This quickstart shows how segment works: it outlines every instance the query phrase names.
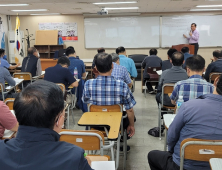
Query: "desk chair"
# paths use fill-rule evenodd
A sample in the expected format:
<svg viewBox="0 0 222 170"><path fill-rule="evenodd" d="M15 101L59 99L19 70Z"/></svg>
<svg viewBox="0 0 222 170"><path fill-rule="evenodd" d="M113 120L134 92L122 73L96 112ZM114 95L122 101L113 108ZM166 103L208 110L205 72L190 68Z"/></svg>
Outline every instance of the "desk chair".
<svg viewBox="0 0 222 170"><path fill-rule="evenodd" d="M123 114L123 106L119 104L115 105L107 106L101 106L89 104L88 107L88 111L91 112L122 112ZM127 134L126 130L123 129L123 118L124 120L127 116L127 114L124 116L122 116L121 125L121 136L123 136L123 148L124 156L124 160L123 165L125 170L126 165L127 155ZM104 126L105 131L103 131L103 134L106 136L108 136L108 131ZM111 148L111 152L112 160L114 160L114 153L113 148ZM119 161L119 153L117 153L117 159L115 160ZM117 141L117 148L118 146L119 148L118 143L120 139L120 136ZM116 162L116 165L119 165L119 162ZM110 144L111 146L111 142L109 142Z"/></svg>
<svg viewBox="0 0 222 170"><path fill-rule="evenodd" d="M146 83L149 83L147 82L151 83L151 85L155 83L155 84L159 82L159 76L156 71L161 70L161 67L149 67L147 68L147 72L150 76L150 79L145 81L145 88L144 95L146 98L146 92L147 88Z"/></svg>
<svg viewBox="0 0 222 170"><path fill-rule="evenodd" d="M214 82L216 78L220 76L222 73L216 72L212 72L211 74L210 72L209 78L209 82L212 83Z"/></svg>
<svg viewBox="0 0 222 170"><path fill-rule="evenodd" d="M162 87L162 91L161 102L158 106L159 112L158 122L159 132L159 138L161 141L161 113L164 112L170 113L174 113L175 105L174 107L168 106L166 106L163 104L164 100L164 94L165 94L169 95L168 94L173 92L174 86L174 84L166 83L168 84L164 84ZM164 108L169 110L166 110L162 111L163 107Z"/></svg>
<svg viewBox="0 0 222 170"><path fill-rule="evenodd" d="M180 159L181 157L180 164L180 170L183 170L184 159L187 159L197 161L202 161L209 162L210 158L222 158L222 140L205 140L201 139L187 138L189 139L185 139L181 142L180 149Z"/></svg>
<svg viewBox="0 0 222 170"><path fill-rule="evenodd" d="M73 144L82 148L85 150L91 151L94 150L100 150L100 155L103 156L104 156L104 150L106 147L104 144L104 137L102 132L95 130L79 131L73 130L69 130L65 129L67 130L63 130L59 133L60 135L60 141L64 141ZM109 156L105 155L108 159L109 161L110 157ZM90 156L98 156L96 155L87 155Z"/></svg>
<svg viewBox="0 0 222 170"><path fill-rule="evenodd" d="M5 95L4 97L5 92L3 91L5 91L4 87L2 83L0 83L0 89L2 97L3 102L5 99Z"/></svg>
<svg viewBox="0 0 222 170"><path fill-rule="evenodd" d="M25 81L30 81L32 83L33 82L32 75L31 73L27 72L22 72L18 73L13 73L13 78L25 79L23 80ZM22 89L24 86L22 81L22 83ZM15 90L17 91L18 89ZM15 87L17 88L19 87Z"/></svg>
<svg viewBox="0 0 222 170"><path fill-rule="evenodd" d="M4 103L8 106L10 110L13 110L13 107L15 98L8 98L4 100Z"/></svg>

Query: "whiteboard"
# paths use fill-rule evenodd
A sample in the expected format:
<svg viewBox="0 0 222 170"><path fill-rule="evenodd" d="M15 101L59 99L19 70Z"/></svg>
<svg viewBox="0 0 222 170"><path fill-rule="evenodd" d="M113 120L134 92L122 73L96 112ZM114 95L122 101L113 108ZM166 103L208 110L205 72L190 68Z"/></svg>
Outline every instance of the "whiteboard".
<svg viewBox="0 0 222 170"><path fill-rule="evenodd" d="M188 36L191 28L191 23L196 23L197 25L197 29L199 32L200 37L199 38L199 46L202 47L209 47L222 46L222 35L221 31L222 25L222 16L221 15L217 15L213 16L166 16L162 17L162 24L161 47L170 47L173 45L183 44L187 44L188 40L182 36L184 34Z"/></svg>
<svg viewBox="0 0 222 170"><path fill-rule="evenodd" d="M126 48L140 48L155 47L159 47L159 31L160 33L159 17L111 17L107 18L84 18L85 34L85 48L98 48L102 47L107 48L116 48L120 46L124 46Z"/></svg>

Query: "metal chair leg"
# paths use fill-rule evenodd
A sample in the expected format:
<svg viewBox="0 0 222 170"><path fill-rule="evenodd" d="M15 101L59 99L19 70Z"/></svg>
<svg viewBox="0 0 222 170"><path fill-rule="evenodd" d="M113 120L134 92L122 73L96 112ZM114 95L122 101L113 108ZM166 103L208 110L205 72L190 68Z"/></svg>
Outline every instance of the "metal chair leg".
<svg viewBox="0 0 222 170"><path fill-rule="evenodd" d="M158 106L159 110L158 122L159 132L159 138L161 141L161 108L162 107Z"/></svg>

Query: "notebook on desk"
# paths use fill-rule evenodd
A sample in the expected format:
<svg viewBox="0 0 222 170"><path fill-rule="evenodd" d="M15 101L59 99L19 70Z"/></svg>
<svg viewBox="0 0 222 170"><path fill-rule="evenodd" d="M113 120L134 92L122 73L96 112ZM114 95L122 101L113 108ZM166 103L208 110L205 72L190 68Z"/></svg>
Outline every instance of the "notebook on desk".
<svg viewBox="0 0 222 170"><path fill-rule="evenodd" d="M115 170L115 162L113 161L93 161L91 164L91 168L95 170Z"/></svg>

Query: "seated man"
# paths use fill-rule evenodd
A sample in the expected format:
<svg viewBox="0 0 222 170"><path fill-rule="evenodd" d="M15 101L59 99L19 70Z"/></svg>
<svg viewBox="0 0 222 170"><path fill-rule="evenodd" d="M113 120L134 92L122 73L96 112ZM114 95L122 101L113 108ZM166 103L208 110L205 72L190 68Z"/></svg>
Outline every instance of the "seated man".
<svg viewBox="0 0 222 170"><path fill-rule="evenodd" d="M120 65L119 60L119 55L115 53L111 53L110 55L112 56L113 68L112 73L111 75L117 80L121 80L127 84L128 84L128 85L131 89L132 84L133 84L129 74L126 68Z"/></svg>
<svg viewBox="0 0 222 170"><path fill-rule="evenodd" d="M174 89L171 96L170 96L172 104L176 105L176 101L178 100L179 96L183 96L183 98L184 102L188 101L188 100L197 98L202 95L206 94L210 94L213 93L213 85L202 78L203 73L205 69L205 60L202 56L198 55L194 55L193 57L187 58L186 62L187 74L189 78L190 79L180 81L175 84Z"/></svg>
<svg viewBox="0 0 222 170"><path fill-rule="evenodd" d="M38 50L34 47L32 47L28 49L28 56L24 58L22 63L22 67L21 71L24 72L30 72L32 75L32 77L41 75L42 71L41 64L41 62L39 58L40 56Z"/></svg>
<svg viewBox="0 0 222 170"><path fill-rule="evenodd" d="M11 76L9 71L5 68L4 67L0 67L0 82L3 86L5 90L5 82L7 82L9 86L15 86L16 82L15 81ZM6 98L15 98L16 96L16 94L12 93L5 93L4 96ZM3 100L3 97L1 93L0 96L0 100Z"/></svg>
<svg viewBox="0 0 222 170"><path fill-rule="evenodd" d="M172 58L173 53L177 51L178 50L174 49L170 48L167 53L168 56L168 60L166 60L162 61L162 71L166 71L164 70L169 69L172 67L172 63L170 61L171 56Z"/></svg>
<svg viewBox="0 0 222 170"><path fill-rule="evenodd" d="M144 80L142 81L146 82L146 80L149 80L150 79L150 75L147 72L148 67L160 67L161 69L162 65L162 61L157 55L157 50L155 49L151 49L149 52L150 56L146 57L142 63L143 64L141 64L143 68L146 68L144 69L143 78ZM147 82L146 84L148 90L150 94L154 93L154 90L150 82ZM156 83L156 88L158 84L159 83Z"/></svg>
<svg viewBox="0 0 222 170"><path fill-rule="evenodd" d="M188 47L183 47L181 50L181 51L184 55L184 61L183 68L186 69L186 62L187 58L194 56L188 52L190 52Z"/></svg>
<svg viewBox="0 0 222 170"><path fill-rule="evenodd" d="M81 60L76 58L76 53L74 49L75 48L69 48L71 47L67 48L66 53L66 57L67 55L70 61L70 64L68 68L72 75L74 75L74 69L77 68L78 72L78 77L75 78L79 79L83 79L81 78L86 76L86 75L84 62Z"/></svg>
<svg viewBox="0 0 222 170"><path fill-rule="evenodd" d="M78 83L74 77L70 72L68 69L70 62L68 58L66 57L60 57L58 60L57 65L53 67L50 67L45 70L45 74L44 79L45 80L55 83L61 83L65 85L65 86L67 90L69 86L76 87L78 87Z"/></svg>
<svg viewBox="0 0 222 170"><path fill-rule="evenodd" d="M15 65L10 65L7 60L3 58L5 55L5 50L4 49L0 49L0 67L4 67L8 69L14 69L18 67L19 65L20 67L20 63L19 63Z"/></svg>
<svg viewBox="0 0 222 170"><path fill-rule="evenodd" d="M210 140L222 140L222 125L221 123L222 119L221 115L222 113L221 109L222 97L222 77L221 75L217 84L215 82L215 86L213 94L204 95L196 99L191 100L186 102L182 104L176 116L170 126L168 130L168 138L167 136L168 150L170 151L159 151L155 150L148 153L148 160L151 170L180 170L180 145L183 140L189 138L203 139ZM189 170L211 170L208 160L207 162L200 161L184 160L184 169Z"/></svg>
<svg viewBox="0 0 222 170"><path fill-rule="evenodd" d="M210 73L215 72L217 72L222 73L222 51L220 51L219 55L217 55L213 56L215 62L210 63L207 68L205 73L204 77L208 82L209 80Z"/></svg>
<svg viewBox="0 0 222 170"><path fill-rule="evenodd" d="M18 123L16 118L11 112L8 107L4 102L0 101L0 138L1 140L4 134L5 129L7 129L13 131L17 131L18 129Z"/></svg>
<svg viewBox="0 0 222 170"><path fill-rule="evenodd" d="M99 72L99 76L95 79L91 79L86 82L85 85L82 98L83 102L88 103L90 103L94 105L110 105L123 104L125 107L129 121L129 125L127 126L127 133L129 137L133 136L135 132L134 121L134 112L133 107L136 103L136 102L127 84L120 80L116 80L115 78L111 76L113 67L112 60L112 56L105 53L98 53L95 59L96 68Z"/></svg>
<svg viewBox="0 0 222 170"><path fill-rule="evenodd" d="M137 72L134 61L130 58L126 57L126 51L124 47L119 47L116 49L116 53L119 55L120 59L120 65L126 67L131 76L131 77L136 78L137 76Z"/></svg>
<svg viewBox="0 0 222 170"><path fill-rule="evenodd" d="M0 140L0 161L1 169L10 170L8 169L27 170L29 169L36 170L44 169L51 170L71 169L76 170L92 170L89 165L86 158L84 158L84 150L72 144L64 142L59 142L60 135L59 134L63 126L65 113L63 94L59 86L53 83L42 80L39 80L26 87L16 98L13 106L16 117L19 123L19 127L18 132L15 138L8 140Z"/></svg>
<svg viewBox="0 0 222 170"><path fill-rule="evenodd" d="M176 83L181 80L184 80L188 78L186 71L182 68L182 65L184 61L184 57L182 53L178 52L175 52L170 59L171 63L173 64L172 68L166 70L162 72L161 78L160 78L157 91L156 99L158 104L161 103L162 93L162 86L167 83ZM171 104L171 100L168 95L169 94L165 94L163 98L163 104L167 106L175 106Z"/></svg>
<svg viewBox="0 0 222 170"><path fill-rule="evenodd" d="M213 56L211 59L210 57L211 63L214 62L219 58L220 54L220 50L215 50L215 52L214 50L212 54Z"/></svg>

